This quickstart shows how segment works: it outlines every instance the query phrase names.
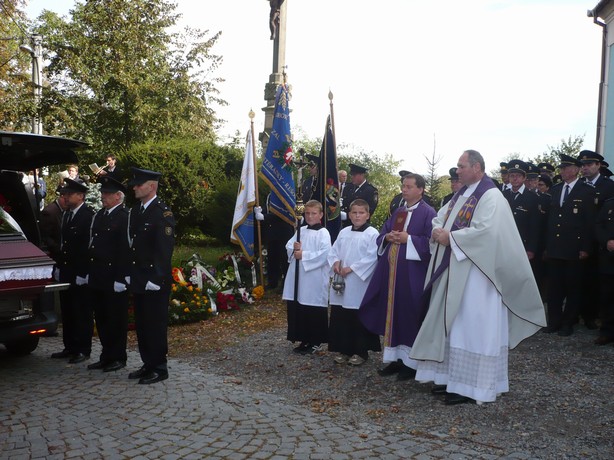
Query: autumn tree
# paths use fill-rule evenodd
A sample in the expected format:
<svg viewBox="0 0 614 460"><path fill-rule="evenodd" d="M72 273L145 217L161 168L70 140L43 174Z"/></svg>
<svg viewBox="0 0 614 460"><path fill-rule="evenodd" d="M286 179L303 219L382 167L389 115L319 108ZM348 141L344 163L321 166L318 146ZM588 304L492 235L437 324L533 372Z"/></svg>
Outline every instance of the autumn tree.
<svg viewBox="0 0 614 460"><path fill-rule="evenodd" d="M24 5L24 0L0 0L0 14L2 18L0 22L0 129L15 131L29 131L32 116L36 109L34 102L31 74L31 57L19 49L20 44L27 44L29 39L26 18L23 11Z"/></svg>
<svg viewBox="0 0 614 460"><path fill-rule="evenodd" d="M209 35L208 31L186 29L181 32L172 32L179 18L174 12L176 5L169 0L89 0L83 3L77 2L67 20L50 11L44 11L38 19L37 32L43 35L45 42L45 58L48 63L46 71L49 85L43 95L44 122L48 132L89 140L97 151L98 158L106 153L117 152L139 143L184 136L208 140L215 139L214 130L217 121L212 107L212 103L225 104L214 85L221 80L207 77L221 63L221 57L212 54L212 48L221 33Z"/></svg>

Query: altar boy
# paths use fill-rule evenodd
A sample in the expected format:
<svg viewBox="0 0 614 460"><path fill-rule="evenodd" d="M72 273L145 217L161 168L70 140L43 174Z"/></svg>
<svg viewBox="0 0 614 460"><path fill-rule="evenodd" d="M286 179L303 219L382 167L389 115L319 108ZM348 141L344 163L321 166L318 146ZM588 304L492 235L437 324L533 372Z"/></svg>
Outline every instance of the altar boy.
<svg viewBox="0 0 614 460"><path fill-rule="evenodd" d="M293 350L300 354L313 354L321 350L321 344L328 342L328 297L329 269L327 257L331 247L331 241L329 233L321 224L323 213L322 203L311 199L305 205L304 217L306 224L300 228L300 239L296 232L286 245L288 255L289 267L285 280L282 298L287 301L287 319L288 323L287 340L301 343ZM295 301L295 288L297 293Z"/></svg>

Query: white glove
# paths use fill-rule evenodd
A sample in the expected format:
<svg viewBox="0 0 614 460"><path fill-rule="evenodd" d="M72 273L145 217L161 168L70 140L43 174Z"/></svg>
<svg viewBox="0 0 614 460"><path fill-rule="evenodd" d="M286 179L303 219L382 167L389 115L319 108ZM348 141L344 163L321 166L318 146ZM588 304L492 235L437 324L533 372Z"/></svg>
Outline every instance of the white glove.
<svg viewBox="0 0 614 460"><path fill-rule="evenodd" d="M346 221L347 219L347 213L343 211L340 212L341 219L342 221Z"/></svg>
<svg viewBox="0 0 614 460"><path fill-rule="evenodd" d="M60 271L57 267L53 269L53 271L52 275L54 280L58 282L60 281Z"/></svg>
<svg viewBox="0 0 614 460"><path fill-rule="evenodd" d="M130 276L125 276L126 284L129 285L130 285L131 280Z"/></svg>
<svg viewBox="0 0 614 460"><path fill-rule="evenodd" d="M264 216L262 212L262 207L258 206L254 207L254 215L257 221L262 221L264 220Z"/></svg>
<svg viewBox="0 0 614 460"><path fill-rule="evenodd" d="M126 285L122 283L115 281L114 284L114 292L119 293L126 291L127 289Z"/></svg>
<svg viewBox="0 0 614 460"><path fill-rule="evenodd" d="M77 286L87 285L87 277L84 277L76 276L76 278L75 282Z"/></svg>
<svg viewBox="0 0 614 460"><path fill-rule="evenodd" d="M160 290L160 286L157 285L149 281L148 281L145 288L146 291L156 291Z"/></svg>

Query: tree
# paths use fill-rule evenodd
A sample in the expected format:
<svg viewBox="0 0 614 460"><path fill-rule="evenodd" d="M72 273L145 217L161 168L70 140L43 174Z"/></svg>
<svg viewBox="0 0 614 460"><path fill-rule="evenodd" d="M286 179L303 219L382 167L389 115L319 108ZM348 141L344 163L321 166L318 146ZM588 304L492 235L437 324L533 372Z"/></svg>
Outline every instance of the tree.
<svg viewBox="0 0 614 460"><path fill-rule="evenodd" d="M425 193L429 195L432 203L435 207L438 207L440 202L447 193L442 185L442 178L438 177L436 173L438 165L441 161L441 157L436 155L435 138L434 139L433 151L430 157L424 154L428 167L428 172L425 177L426 186Z"/></svg>
<svg viewBox="0 0 614 460"><path fill-rule="evenodd" d="M584 135L579 135L571 136L571 135L566 139L561 139L560 144L556 146L547 146L547 151L542 154L537 156L530 160L535 164L538 164L542 162L546 162L556 166L560 161L559 155L564 154L576 157L582 149L584 141Z"/></svg>
<svg viewBox="0 0 614 460"><path fill-rule="evenodd" d="M186 28L182 33L169 33L170 28L176 25L175 4L167 0L90 0L84 3L77 2L69 20L62 19L52 12L44 11L39 18L37 32L45 37L45 58L50 63L46 69L50 85L43 93L44 122L49 132L89 140L99 152L97 156L117 152L141 142L164 139L170 136L186 136L213 141L216 120L211 103L225 104L214 85L219 79L206 80L205 76L219 65L221 58L210 52L220 33L207 38L208 33Z"/></svg>
<svg viewBox="0 0 614 460"><path fill-rule="evenodd" d="M0 129L16 131L30 131L31 119L36 110L33 96L32 81L30 76L31 66L31 57L19 50L19 45L27 43L28 37L25 28L26 18L23 12L24 0L1 0L0 9L3 19L0 24Z"/></svg>

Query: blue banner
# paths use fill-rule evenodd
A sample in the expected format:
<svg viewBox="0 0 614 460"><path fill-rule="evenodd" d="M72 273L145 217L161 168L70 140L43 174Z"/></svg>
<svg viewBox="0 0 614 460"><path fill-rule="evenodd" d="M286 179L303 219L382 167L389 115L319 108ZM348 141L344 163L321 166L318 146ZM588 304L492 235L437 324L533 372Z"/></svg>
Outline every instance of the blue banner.
<svg viewBox="0 0 614 460"><path fill-rule="evenodd" d="M269 205L269 212L273 213L290 224L294 225L296 220L294 210L296 202L294 179L292 173L292 141L290 125L289 93L284 84L277 88L272 129L260 172L261 176L271 189L272 193Z"/></svg>

